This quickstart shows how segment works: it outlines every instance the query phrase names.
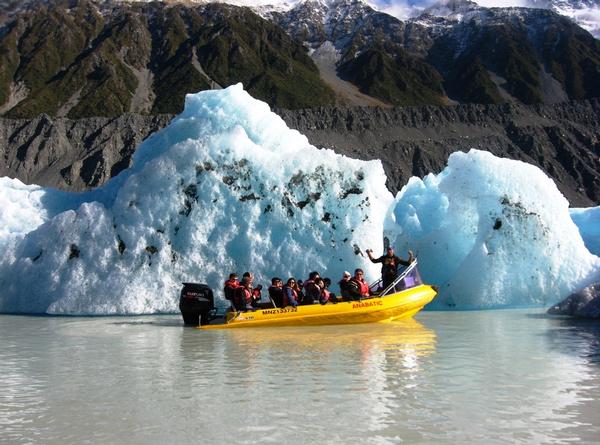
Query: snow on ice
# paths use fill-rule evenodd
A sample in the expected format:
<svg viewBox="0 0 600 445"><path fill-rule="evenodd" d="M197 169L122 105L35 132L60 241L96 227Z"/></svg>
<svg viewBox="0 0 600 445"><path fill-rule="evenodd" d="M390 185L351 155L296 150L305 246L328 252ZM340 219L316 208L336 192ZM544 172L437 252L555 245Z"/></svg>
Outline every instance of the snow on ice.
<svg viewBox="0 0 600 445"><path fill-rule="evenodd" d="M586 249L577 228L569 216L568 204L548 177L534 167L478 151L453 154L443 173L420 180L413 177L395 200L385 186L386 179L380 161L359 161L312 147L304 136L291 129L265 104L250 97L239 84L220 91L206 91L187 96L185 110L169 126L139 145L131 167L102 187L86 194L64 193L0 177L0 246L5 254L0 260L0 312L74 314L131 314L176 312L181 281L206 282L220 294L221 284L230 272L253 271L263 285L273 276L305 278L312 269L337 281L343 271L362 267L373 280L380 270L359 253L367 247L382 252L384 233L403 257L410 247L418 254L424 278L442 289L436 307L473 308L502 307L538 304L550 305L599 277L600 260ZM583 233L592 234L593 221Z"/></svg>

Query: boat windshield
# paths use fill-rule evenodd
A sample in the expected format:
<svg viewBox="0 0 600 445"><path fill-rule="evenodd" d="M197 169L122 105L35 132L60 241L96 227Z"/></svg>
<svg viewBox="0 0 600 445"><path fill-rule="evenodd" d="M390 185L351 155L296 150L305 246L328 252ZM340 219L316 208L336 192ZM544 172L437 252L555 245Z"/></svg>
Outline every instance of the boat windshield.
<svg viewBox="0 0 600 445"><path fill-rule="evenodd" d="M396 285L396 290L402 290L411 288L423 284L417 267L416 266L410 270L408 270L406 274L402 280Z"/></svg>
<svg viewBox="0 0 600 445"><path fill-rule="evenodd" d="M418 270L417 263L416 258L392 283L379 294L382 296L390 294L411 288L423 284Z"/></svg>

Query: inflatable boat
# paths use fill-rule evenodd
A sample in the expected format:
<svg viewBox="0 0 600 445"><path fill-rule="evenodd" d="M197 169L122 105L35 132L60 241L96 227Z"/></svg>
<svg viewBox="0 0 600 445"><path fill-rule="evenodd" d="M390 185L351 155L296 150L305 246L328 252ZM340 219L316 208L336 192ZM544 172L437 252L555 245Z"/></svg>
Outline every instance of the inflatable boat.
<svg viewBox="0 0 600 445"><path fill-rule="evenodd" d="M265 303L255 310L246 312L228 311L224 317L216 318L211 314L214 309L212 289L205 285L190 283L184 283L180 302L180 306L185 324L196 325L200 329L225 329L245 327L290 326L369 323L376 322L386 322L411 317L433 300L437 293L435 286L423 284L420 278L416 259L394 282L371 297L353 301L341 301L337 303L302 305L294 307L277 307L271 303ZM377 282L370 287L376 287L381 283Z"/></svg>

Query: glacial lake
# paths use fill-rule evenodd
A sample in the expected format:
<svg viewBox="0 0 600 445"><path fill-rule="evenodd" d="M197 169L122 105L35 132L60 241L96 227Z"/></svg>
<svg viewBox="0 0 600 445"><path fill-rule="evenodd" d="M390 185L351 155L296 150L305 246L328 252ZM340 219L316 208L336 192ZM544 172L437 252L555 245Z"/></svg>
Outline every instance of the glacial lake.
<svg viewBox="0 0 600 445"><path fill-rule="evenodd" d="M203 331L183 327L179 316L109 317L60 317L0 316L0 443L85 444L160 444L175 443L230 444L280 443L293 444L511 444L600 443L600 323L551 317L535 309L461 312L424 312L405 322L367 325Z"/></svg>

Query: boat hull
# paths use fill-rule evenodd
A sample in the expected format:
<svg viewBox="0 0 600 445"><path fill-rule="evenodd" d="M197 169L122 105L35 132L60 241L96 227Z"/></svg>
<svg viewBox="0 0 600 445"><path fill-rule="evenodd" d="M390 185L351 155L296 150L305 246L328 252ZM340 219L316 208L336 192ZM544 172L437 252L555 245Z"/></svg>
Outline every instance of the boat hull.
<svg viewBox="0 0 600 445"><path fill-rule="evenodd" d="M295 307L261 309L251 312L229 313L224 323L199 326L198 329L225 329L247 327L287 326L346 324L384 322L411 317L419 311L434 298L437 292L431 285L420 285L415 287L383 297L377 297L356 301L322 305L318 304Z"/></svg>

